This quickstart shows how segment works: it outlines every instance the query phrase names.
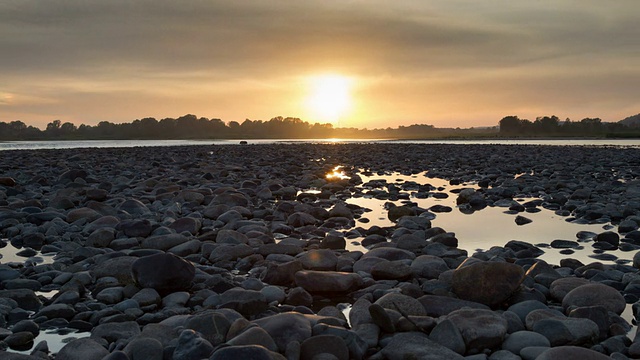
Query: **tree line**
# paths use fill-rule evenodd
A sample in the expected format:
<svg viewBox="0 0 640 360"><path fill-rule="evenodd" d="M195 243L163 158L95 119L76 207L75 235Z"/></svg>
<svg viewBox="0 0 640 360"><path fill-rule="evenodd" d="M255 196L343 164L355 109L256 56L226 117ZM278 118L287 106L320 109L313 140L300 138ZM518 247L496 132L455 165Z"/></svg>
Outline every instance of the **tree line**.
<svg viewBox="0 0 640 360"><path fill-rule="evenodd" d="M72 123L55 120L47 124L44 130L28 125L21 121L0 122L0 140L77 140L81 139L98 140L123 139L306 139L351 138L382 139L393 138L429 138L438 137L451 133L451 129L438 129L431 125L419 124L394 128L379 129L337 128L328 123L309 123L298 118L277 116L267 121L247 119L241 123L234 121L226 123L219 119L210 119L189 114L176 118L166 118L159 120L150 117L119 124L103 121L94 126L84 124L77 126Z"/></svg>
<svg viewBox="0 0 640 360"><path fill-rule="evenodd" d="M234 121L226 123L216 118L210 119L189 114L176 118L165 118L160 120L150 117L119 124L103 121L93 126L84 124L77 126L71 122L51 121L44 130L26 124L22 121L0 122L0 141L29 140L81 140L150 139L323 139L327 138L396 139L464 138L529 136L626 136L639 136L638 127L628 126L622 123L606 123L598 118L586 118L576 122L567 119L562 121L556 116L539 117L532 121L514 116L507 116L500 120L498 126L485 128L437 128L432 125L420 124L381 129L336 128L331 124L309 123L298 118L277 116L267 121L247 119L241 123Z"/></svg>
<svg viewBox="0 0 640 360"><path fill-rule="evenodd" d="M537 117L535 121L531 121L527 119L521 119L517 116L507 116L500 120L499 125L499 130L500 134L508 136L612 136L630 134L634 134L634 127L628 126L619 122L608 123L604 122L599 118L585 118L579 121L573 121L568 118L562 122L556 115L549 116ZM637 127L635 127L635 132L637 135Z"/></svg>

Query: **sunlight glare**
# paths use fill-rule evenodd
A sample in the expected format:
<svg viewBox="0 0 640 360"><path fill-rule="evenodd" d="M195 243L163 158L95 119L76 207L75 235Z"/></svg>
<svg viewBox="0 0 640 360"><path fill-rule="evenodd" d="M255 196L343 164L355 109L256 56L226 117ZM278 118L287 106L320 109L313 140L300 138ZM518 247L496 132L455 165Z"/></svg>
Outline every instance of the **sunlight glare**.
<svg viewBox="0 0 640 360"><path fill-rule="evenodd" d="M318 118L313 121L318 121L335 123L348 111L351 106L351 86L352 80L345 76L334 74L317 75L309 78L309 85L310 93L306 105L312 115Z"/></svg>

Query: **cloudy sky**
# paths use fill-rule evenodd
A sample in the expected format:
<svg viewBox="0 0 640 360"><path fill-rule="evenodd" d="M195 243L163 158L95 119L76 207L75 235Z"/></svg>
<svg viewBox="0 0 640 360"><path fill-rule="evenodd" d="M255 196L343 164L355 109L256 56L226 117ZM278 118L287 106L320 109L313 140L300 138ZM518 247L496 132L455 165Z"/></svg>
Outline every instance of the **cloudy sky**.
<svg viewBox="0 0 640 360"><path fill-rule="evenodd" d="M126 122L145 117L176 117L189 113L204 117L240 121L247 118L267 120L278 115L298 117L310 122L334 121L338 126L375 128L422 123L443 127L494 126L505 115L517 115L523 118L551 115L579 120L585 117L599 117L606 121L616 121L640 111L640 3L636 0L603 1L599 0L429 0L312 0L302 1L260 0L220 1L214 0L154 1L110 0L0 0L0 121L20 120L41 128L54 119L89 124L101 121ZM325 75L341 79L344 89L329 89L340 94L343 105L331 118L309 103ZM331 107L331 96L318 106Z"/></svg>

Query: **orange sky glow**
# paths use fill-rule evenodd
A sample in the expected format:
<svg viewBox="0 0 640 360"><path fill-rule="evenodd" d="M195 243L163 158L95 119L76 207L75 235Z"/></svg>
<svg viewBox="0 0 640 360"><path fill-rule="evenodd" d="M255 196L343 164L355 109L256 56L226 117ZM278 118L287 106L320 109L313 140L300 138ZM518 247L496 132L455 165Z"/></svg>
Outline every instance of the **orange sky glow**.
<svg viewBox="0 0 640 360"><path fill-rule="evenodd" d="M101 121L127 122L146 117L177 117L188 114L228 121L265 120L278 116L298 117L309 122L328 122L340 127L383 128L426 123L439 127L495 126L503 116L514 115L530 119L551 114L577 121L586 117L599 117L606 121L617 121L640 112L640 48L636 45L640 34L640 7L635 0L608 2L593 0L524 1L452 0L387 2L382 0L236 1L197 0L185 2L161 0L90 2L79 0L53 2L25 0L0 2L0 121L20 121L42 128L53 119L94 125Z"/></svg>

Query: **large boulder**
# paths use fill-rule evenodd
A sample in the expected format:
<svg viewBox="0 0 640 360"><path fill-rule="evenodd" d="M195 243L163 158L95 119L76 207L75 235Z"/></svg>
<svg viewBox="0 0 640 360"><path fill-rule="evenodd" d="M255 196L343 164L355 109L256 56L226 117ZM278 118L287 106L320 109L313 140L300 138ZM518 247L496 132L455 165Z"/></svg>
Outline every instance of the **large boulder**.
<svg viewBox="0 0 640 360"><path fill-rule="evenodd" d="M624 297L617 290L610 286L598 283L593 283L580 286L572 290L565 295L562 301L563 307L567 313L576 307L593 306L603 306L608 310L613 312L619 315L624 311L626 304Z"/></svg>
<svg viewBox="0 0 640 360"><path fill-rule="evenodd" d="M453 272L452 290L461 299L478 302L492 307L500 304L510 297L519 287L524 278L524 270L519 266L511 263L503 262L479 262L468 265L463 264Z"/></svg>
<svg viewBox="0 0 640 360"><path fill-rule="evenodd" d="M148 287L156 290L162 294L166 294L178 291L186 290L191 287L191 283L195 276L195 269L194 265L173 254L165 253L160 253L143 257L135 261L132 265L132 275L135 282L142 288Z"/></svg>

